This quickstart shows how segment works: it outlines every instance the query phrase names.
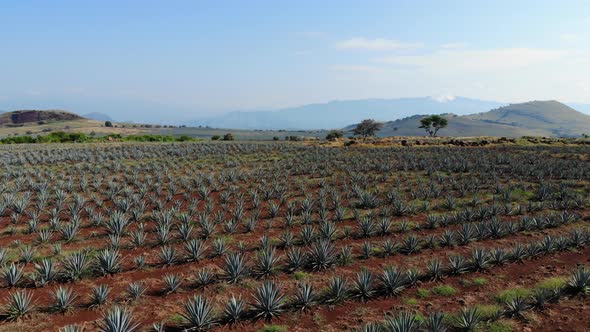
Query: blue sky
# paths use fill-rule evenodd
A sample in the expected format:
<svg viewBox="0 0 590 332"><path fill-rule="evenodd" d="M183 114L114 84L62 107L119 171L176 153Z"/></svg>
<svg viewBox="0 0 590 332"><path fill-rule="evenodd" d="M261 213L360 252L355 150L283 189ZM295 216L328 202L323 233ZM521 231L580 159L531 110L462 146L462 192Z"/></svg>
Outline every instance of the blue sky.
<svg viewBox="0 0 590 332"><path fill-rule="evenodd" d="M15 107L74 107L77 112L113 109L131 114L141 108L168 109L180 118L230 110L276 108L337 99L386 98L421 96L461 96L510 102L545 99L590 103L590 1L585 0L541 1L269 1L44 1L9 0L0 2L0 110Z"/></svg>

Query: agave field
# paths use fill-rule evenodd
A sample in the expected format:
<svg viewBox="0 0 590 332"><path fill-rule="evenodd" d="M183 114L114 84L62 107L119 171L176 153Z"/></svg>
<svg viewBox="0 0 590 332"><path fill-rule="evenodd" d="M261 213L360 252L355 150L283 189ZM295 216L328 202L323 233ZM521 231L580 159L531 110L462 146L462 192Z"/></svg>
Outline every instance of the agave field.
<svg viewBox="0 0 590 332"><path fill-rule="evenodd" d="M590 331L590 223L590 148L581 146L410 147L323 147L292 143L188 142L176 143L44 144L0 147L0 331L345 331Z"/></svg>

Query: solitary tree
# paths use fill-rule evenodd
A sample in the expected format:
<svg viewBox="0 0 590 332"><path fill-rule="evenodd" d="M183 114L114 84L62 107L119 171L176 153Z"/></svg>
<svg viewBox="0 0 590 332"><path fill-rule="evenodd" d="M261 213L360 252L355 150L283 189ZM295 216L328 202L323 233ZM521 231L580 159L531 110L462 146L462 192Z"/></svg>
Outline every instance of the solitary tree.
<svg viewBox="0 0 590 332"><path fill-rule="evenodd" d="M354 135L357 135L365 137L374 136L376 132L380 130L383 126L382 123L380 123L372 119L366 119L357 125L357 126L354 130Z"/></svg>
<svg viewBox="0 0 590 332"><path fill-rule="evenodd" d="M442 128L446 127L448 124L448 120L438 115L431 115L431 116L424 118L423 117L420 121L421 125L419 128L423 128L431 137L436 137L438 131Z"/></svg>
<svg viewBox="0 0 590 332"><path fill-rule="evenodd" d="M111 121L105 121L105 127L113 127L113 125Z"/></svg>

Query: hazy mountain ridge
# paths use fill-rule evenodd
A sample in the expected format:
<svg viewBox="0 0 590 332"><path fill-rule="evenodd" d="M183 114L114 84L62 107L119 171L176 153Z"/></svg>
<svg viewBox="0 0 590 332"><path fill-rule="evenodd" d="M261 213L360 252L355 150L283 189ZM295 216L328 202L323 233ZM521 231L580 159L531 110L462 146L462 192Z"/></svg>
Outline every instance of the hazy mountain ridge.
<svg viewBox="0 0 590 332"><path fill-rule="evenodd" d="M117 121L159 124L168 124L194 126L209 126L217 128L245 129L318 129L341 128L360 121L365 118L371 117L381 121L390 121L417 114L436 114L451 113L462 115L485 112L498 107L508 105L508 103L481 100L462 97L427 97L409 98L345 100L311 104L274 110L235 111L227 113L214 113L220 112L196 106L181 106L163 103L134 100L87 97L67 97L20 96L11 98L0 99L0 109L8 111L22 109L59 109L68 110L80 114L99 113L104 114ZM565 103L579 111L590 114L590 104Z"/></svg>
<svg viewBox="0 0 590 332"><path fill-rule="evenodd" d="M482 101L465 98L457 98L442 100L426 97L425 98L375 99L344 101L336 101L320 104L311 104L279 111L241 112L232 112L227 115L226 122L205 124L189 122L188 125L208 125L215 128L245 129L279 129L302 128L313 131L317 128L344 128L351 131L361 119L372 118L385 122L383 130L379 132L379 136L424 136L425 130L418 128L419 120L426 115L441 114L449 118L449 126L440 131L440 135L449 136L497 136L516 137L528 135L533 136L571 137L590 133L590 116L582 113L558 101L534 101L498 107L499 103ZM20 110L0 114L0 125L7 127L21 126L24 122L34 126L39 122L65 122L77 120L90 121L112 121L108 115L98 112L88 113L83 117L77 114L61 110ZM489 109L477 113L468 110L494 105ZM342 124L350 118L359 119Z"/></svg>
<svg viewBox="0 0 590 332"><path fill-rule="evenodd" d="M458 97L445 98L419 97L417 98L380 99L371 99L336 101L312 104L272 111L258 111L248 112L242 111L232 112L216 117L201 121L194 121L190 124L206 125L219 128L260 129L318 129L341 128L350 124L358 122L366 118L373 118L377 120L384 121L406 117L415 114L436 114L453 113L463 115L486 111L506 104L497 102Z"/></svg>

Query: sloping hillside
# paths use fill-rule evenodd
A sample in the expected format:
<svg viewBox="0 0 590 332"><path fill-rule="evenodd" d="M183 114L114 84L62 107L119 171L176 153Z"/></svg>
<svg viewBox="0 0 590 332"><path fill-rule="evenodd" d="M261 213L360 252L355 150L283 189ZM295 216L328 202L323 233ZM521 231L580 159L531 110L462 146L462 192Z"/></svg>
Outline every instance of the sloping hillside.
<svg viewBox="0 0 590 332"><path fill-rule="evenodd" d="M479 121L492 124L503 124L525 129L530 129L547 131L552 136L578 136L584 133L590 132L590 116L581 113L557 101L552 100L550 101L534 101L518 104L513 104L486 112L467 116L468 118Z"/></svg>
<svg viewBox="0 0 590 332"><path fill-rule="evenodd" d="M120 125L116 127L104 127L105 122L88 119L73 113L61 110L19 110L0 114L0 137L27 135L43 135L53 131L78 132L89 134L109 134L113 133L124 134L136 134L148 132L148 129L136 128L132 128L132 126Z"/></svg>
<svg viewBox="0 0 590 332"><path fill-rule="evenodd" d="M82 120L84 118L76 114L60 110L19 110L17 111L8 112L0 114L0 125L17 125L44 121L42 122L53 121L67 121Z"/></svg>
<svg viewBox="0 0 590 332"><path fill-rule="evenodd" d="M525 129L508 125L486 123L482 121L475 120L452 114L444 114L443 116L448 119L449 125L445 128L440 130L439 135L444 136L462 137L483 136L514 137L518 137L526 135L535 136L546 136L547 132L543 130ZM428 115L416 115L411 117L384 123L382 130L378 134L381 136L426 136L425 129L419 128L421 119ZM356 126L351 126L346 129L351 130Z"/></svg>
<svg viewBox="0 0 590 332"><path fill-rule="evenodd" d="M450 114L443 115L449 120L449 126L440 130L439 135L446 136L486 136L509 137L532 136L563 137L577 137L590 131L590 116L581 113L557 101L535 101L519 104L513 104L483 113L461 116ZM383 129L379 132L379 136L423 136L427 134L420 127L420 119L427 115L416 115L410 117L384 123ZM352 130L355 126L346 127L346 130Z"/></svg>

